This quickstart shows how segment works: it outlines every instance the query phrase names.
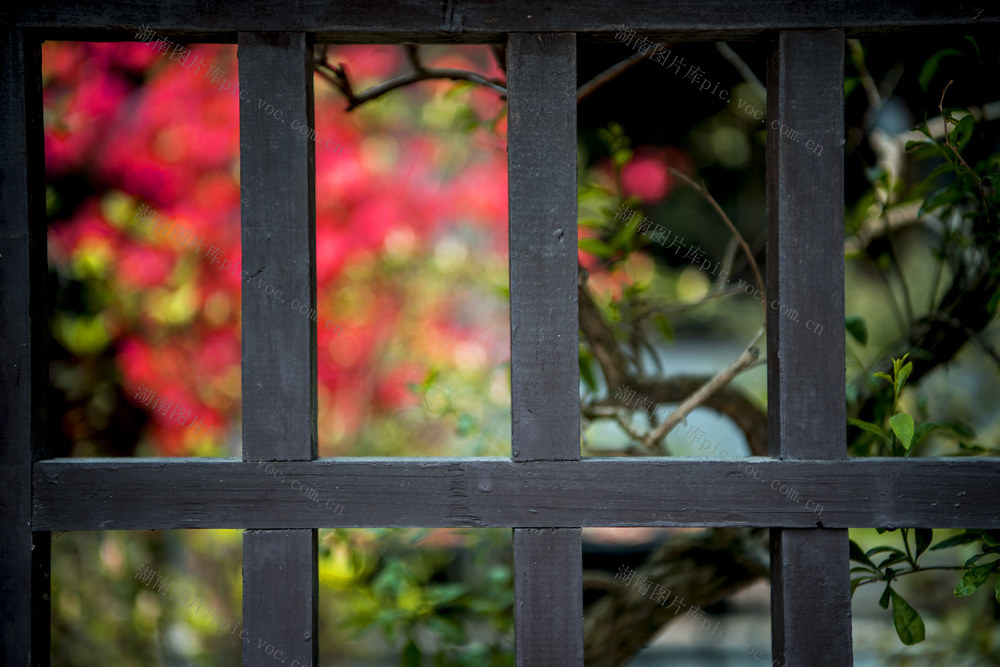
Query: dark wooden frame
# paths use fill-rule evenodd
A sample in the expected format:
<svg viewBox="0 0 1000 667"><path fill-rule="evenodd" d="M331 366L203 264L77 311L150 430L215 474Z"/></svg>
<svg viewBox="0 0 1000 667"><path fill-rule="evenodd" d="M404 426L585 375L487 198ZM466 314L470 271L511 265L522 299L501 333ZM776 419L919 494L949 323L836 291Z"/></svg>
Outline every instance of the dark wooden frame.
<svg viewBox="0 0 1000 667"><path fill-rule="evenodd" d="M1000 484L1000 459L845 460L843 256L843 52L845 35L906 28L964 27L1000 24L1000 8L890 0L871 8L863 3L770 1L753 10L733 0L664 3L648 0L585 4L460 0L432 3L305 0L295 3L212 3L190 0L124 5L57 0L3 9L2 62L0 282L4 287L0 320L3 347L2 498L4 529L0 543L0 663L46 665L49 659L49 530L244 528L244 621L290 655L316 660L316 528L344 526L509 526L514 528L517 664L525 665L583 664L580 526L763 526L772 528L773 658L788 666L852 664L847 526L1000 527L995 501ZM243 460L142 459L46 460L44 395L47 384L46 253L40 75L41 39L131 40L140 24L183 41L238 42L242 85L280 103L286 117L312 118L311 42L507 42L509 75L510 238L513 458L509 459L316 459L316 332L308 318L290 318L267 301L243 294ZM607 40L621 23L656 39L702 40L766 37L775 43L768 73L768 114L828 148L818 156L768 131L768 293L827 326L821 337L770 312L768 324L770 456L751 463L825 507L821 518L754 481L730 460L584 460L579 455L575 79L577 36ZM244 263L315 305L314 147L310 141L241 106L242 234ZM347 506L341 515L295 497L256 468L263 459ZM245 650L243 665L271 665L273 657Z"/></svg>

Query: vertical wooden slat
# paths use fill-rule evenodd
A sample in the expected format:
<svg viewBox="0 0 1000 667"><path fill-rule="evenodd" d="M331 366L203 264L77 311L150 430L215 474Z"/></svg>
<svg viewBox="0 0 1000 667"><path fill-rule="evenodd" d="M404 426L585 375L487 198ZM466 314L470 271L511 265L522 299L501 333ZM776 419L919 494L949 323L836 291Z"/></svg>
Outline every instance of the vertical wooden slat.
<svg viewBox="0 0 1000 667"><path fill-rule="evenodd" d="M512 408L512 456L515 461L570 460L580 459L577 278L576 114L576 41L574 33L540 34L510 34L508 46L508 140L509 169ZM583 664L581 539L579 528L514 529L516 607L515 612L516 662L522 666Z"/></svg>
<svg viewBox="0 0 1000 667"><path fill-rule="evenodd" d="M45 397L48 380L46 345L48 335L46 281L47 277L46 224L44 202L44 147L42 123L40 43L24 32L3 30L0 34L0 143L3 149L0 165L0 249L0 348L2 352L2 406L0 412L0 505L3 527L0 537L0 665L49 665L50 652L49 592L50 536L47 532L32 533L32 462L45 457Z"/></svg>
<svg viewBox="0 0 1000 667"><path fill-rule="evenodd" d="M769 448L771 457L790 459L834 459L846 457L844 286L843 231L844 227L843 94L844 34L841 30L780 32L768 66L767 202L769 223L767 261L768 309L768 390ZM823 529L819 519L816 529L772 530L772 657L783 665L838 666L852 665L848 531ZM781 311L785 306L799 313L789 318Z"/></svg>
<svg viewBox="0 0 1000 667"><path fill-rule="evenodd" d="M520 667L533 667L537 665L583 665L582 557L580 528L559 528L555 529L514 529L515 568L515 606L516 664Z"/></svg>
<svg viewBox="0 0 1000 667"><path fill-rule="evenodd" d="M512 452L514 460L575 460L580 458L577 273L576 112L575 100L576 68L575 34L547 34L510 34L508 61L509 246L510 254L512 415Z"/></svg>
<svg viewBox="0 0 1000 667"><path fill-rule="evenodd" d="M316 551L316 530L246 530L244 534L243 556L244 566L243 606L244 612L243 665L267 665L290 664L297 659L302 667L318 665L317 619L318 597Z"/></svg>
<svg viewBox="0 0 1000 667"><path fill-rule="evenodd" d="M293 298L315 310L315 252L314 141L290 128L292 120L314 127L311 39L307 33L239 33L240 88L248 93L240 108L242 266L251 279L243 285L242 308L243 459L251 461L302 461L316 458L316 325L309 316L291 308ZM317 570L315 530L256 530L244 532L244 624L250 637L243 647L243 666L274 666L275 660L261 640L292 660L317 664ZM259 281L275 286L272 295ZM268 115L267 104L281 111Z"/></svg>

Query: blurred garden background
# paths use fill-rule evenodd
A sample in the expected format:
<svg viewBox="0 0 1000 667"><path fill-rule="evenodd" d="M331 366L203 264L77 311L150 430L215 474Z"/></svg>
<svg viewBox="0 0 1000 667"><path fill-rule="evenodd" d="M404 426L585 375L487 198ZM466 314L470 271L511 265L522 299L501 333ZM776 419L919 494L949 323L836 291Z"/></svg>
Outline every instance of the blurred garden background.
<svg viewBox="0 0 1000 667"><path fill-rule="evenodd" d="M240 266L239 105L259 106L221 90L210 68L239 84L234 45L185 45L52 42L43 46L50 277L52 457L171 456L240 457L240 290L271 299L215 258ZM340 86L347 76L356 93L420 67L463 69L503 84L503 51L486 46L317 46L315 110L315 134L343 150L316 145L319 456L510 456L510 410L505 99L496 88L471 81L431 80L405 86L350 109ZM651 452L639 443L665 413L621 404L623 383L669 413L696 387L733 362L765 323L762 306L735 286L765 268L764 125L743 107L764 108L765 43L670 46L745 104L722 102L653 60L639 62L579 103L580 264L584 274L581 308L581 395L584 456L705 455L684 435L696 428L735 456L762 455L758 425L766 413L766 364L746 368L715 401L697 408ZM1000 167L1000 58L995 44L944 35L938 41L904 37L849 41L845 66L847 311L843 325L848 328L848 414L884 432L846 425L851 456L997 455L998 244L995 177ZM513 665L513 588L509 529L320 530L320 652L322 665ZM240 531L64 532L53 539L53 665L237 665L240 652ZM625 565L660 572L660 581L689 580L700 565L685 549L711 548L735 561L750 560L767 531L584 529L588 665L625 656L635 664L754 665L769 654L766 577L752 564L729 585L688 599L730 632L721 642L682 614L640 629L626 621L658 606L619 589L613 576ZM956 537L952 548L928 550L919 564L964 569L918 572L910 550L927 537L861 528L850 533L863 552L873 550L870 583L891 583L922 617L926 638L905 646L893 613L878 608L883 587L860 582L854 602L856 665L1000 665L1000 592L997 535L935 530L933 542ZM646 217L731 271L728 284L660 242L635 221ZM579 48L580 85L634 54L624 43L597 43ZM917 365L899 397L871 375L908 352ZM941 319L964 322L921 357L913 330ZM905 447L888 432L891 416L910 414L927 439ZM714 197L752 251L747 255L711 204ZM916 149L905 144L924 120L931 134ZM136 216L146 206L174 226L157 226ZM959 598L954 590L973 570L979 583ZM885 568L909 566L913 575L893 580ZM148 566L161 581L136 578ZM205 246L184 243L181 227ZM142 399L151 389L164 403Z"/></svg>

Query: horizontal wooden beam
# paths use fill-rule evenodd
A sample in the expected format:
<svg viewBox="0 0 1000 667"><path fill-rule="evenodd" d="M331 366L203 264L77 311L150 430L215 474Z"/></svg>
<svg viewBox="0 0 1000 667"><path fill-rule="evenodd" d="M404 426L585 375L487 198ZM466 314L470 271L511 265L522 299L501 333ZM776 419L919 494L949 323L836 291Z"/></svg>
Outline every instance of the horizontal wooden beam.
<svg viewBox="0 0 1000 667"><path fill-rule="evenodd" d="M850 33L939 26L974 26L1000 23L1000 6L992 3L915 3L910 0L886 0L877 4L831 0L804 3L793 0L768 0L752 3L735 0L682 0L666 3L655 0L635 0L611 3L595 0L538 4L532 0L513 0L501 3L478 0L451 0L442 3L401 0L373 3L368 0L302 0L295 2L206 3L200 0L169 0L161 2L95 3L85 0L48 0L42 3L10 3L0 14L6 25L60 32L44 35L78 39L131 39L121 35L144 24L155 31L195 41L235 42L237 31L297 31L317 33L316 42L388 42L413 41L464 42L503 42L505 32L537 32L609 33L624 23L658 40L684 36L690 39L741 38L781 29L843 28Z"/></svg>
<svg viewBox="0 0 1000 667"><path fill-rule="evenodd" d="M699 526L842 527L1000 528L1000 458L852 459L832 461L792 461L761 458L731 459L597 459L516 463L504 458L450 459L319 459L309 462L243 462L231 459L54 459L34 464L32 529L61 531L106 529L395 527L446 526L570 527L583 526Z"/></svg>

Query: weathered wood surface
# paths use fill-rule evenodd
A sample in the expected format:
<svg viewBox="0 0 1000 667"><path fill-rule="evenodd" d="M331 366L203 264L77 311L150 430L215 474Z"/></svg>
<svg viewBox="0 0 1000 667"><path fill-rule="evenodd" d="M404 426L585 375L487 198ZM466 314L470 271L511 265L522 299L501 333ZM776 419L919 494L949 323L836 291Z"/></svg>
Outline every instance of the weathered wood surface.
<svg viewBox="0 0 1000 667"><path fill-rule="evenodd" d="M242 409L244 459L251 460L308 460L316 456L316 323L309 315L290 308L294 299L316 309L315 270L315 143L289 126L295 119L314 128L313 80L308 36L301 33L242 34L238 52L241 90L247 89L249 100L240 104L241 228L243 275L250 278L242 286ZM278 107L273 115L265 113L267 103Z"/></svg>
<svg viewBox="0 0 1000 667"><path fill-rule="evenodd" d="M519 462L552 460L575 461L580 460L579 349L576 148L576 36L571 33L545 34L511 34L507 45L510 250L512 459ZM515 609L515 660L517 665L583 665L583 621L581 532L579 528L526 529L514 522ZM475 518L476 513L467 509L460 516ZM453 494L449 500L460 502L463 496Z"/></svg>
<svg viewBox="0 0 1000 667"><path fill-rule="evenodd" d="M581 529L577 528L537 529L531 528L514 530L515 638L516 664L520 667L532 667L539 665L582 666L584 662L583 629Z"/></svg>
<svg viewBox="0 0 1000 667"><path fill-rule="evenodd" d="M508 48L509 111L508 124L510 247L512 456L516 460L572 460L580 458L579 343L577 244L576 127L576 48L574 35L512 34Z"/></svg>
<svg viewBox="0 0 1000 667"><path fill-rule="evenodd" d="M242 452L244 461L310 461L317 454L316 325L312 318L289 307L294 299L316 309L314 140L289 128L294 119L314 128L313 80L310 36L304 33L240 33L238 53L241 89L247 89L250 100L240 103L241 233L244 276L253 276L242 288ZM244 533L243 587L243 624L258 636L243 645L243 666L273 666L276 652L306 664L316 664L319 644L316 640L318 580L315 530L249 530ZM260 641L268 642L274 649L260 649ZM267 114L269 103L278 110Z"/></svg>
<svg viewBox="0 0 1000 667"><path fill-rule="evenodd" d="M50 0L39 3L12 3L0 11L4 22L31 28L57 29L62 37L108 39L109 33L136 28L142 23L159 32L168 31L177 37L234 42L238 31L316 31L318 41L373 42L430 41L501 42L505 32L610 32L625 23L658 40L679 36L701 39L746 37L781 29L843 28L850 32L956 25L978 26L1000 23L1000 7L995 3L915 3L910 0L888 0L878 3L823 1L770 0L748 3L737 0L685 0L667 3L651 0L610 3L599 1L538 3L528 0L509 2L483 2L479 0L452 0L442 3L402 0L374 3L367 0L274 2L217 3L194 0L144 1L129 3L94 3L87 0ZM129 39L120 34L111 38Z"/></svg>
<svg viewBox="0 0 1000 667"><path fill-rule="evenodd" d="M858 459L824 462L784 461L756 458L742 460L652 459L590 459L579 462L516 463L503 459L324 459L270 464L281 474L268 474L263 466L226 459L54 460L35 463L34 522L40 530L323 527L404 526L513 526L517 527L660 526L901 527L1000 528L1000 459ZM330 511L341 503L343 512Z"/></svg>
<svg viewBox="0 0 1000 667"><path fill-rule="evenodd" d="M47 256L44 193L40 44L28 34L4 29L0 34L0 193L0 283L0 342L2 373L0 380L0 517L3 523L0 532L0 665L47 665L49 661L50 615L49 581L50 539L48 532L33 532L31 474L33 461L46 456L45 396L48 385Z"/></svg>
<svg viewBox="0 0 1000 667"><path fill-rule="evenodd" d="M318 599L316 551L316 531L309 529L296 530L248 530L243 532L243 625L247 632L243 645L243 665L266 665L270 667L280 664L318 665Z"/></svg>
<svg viewBox="0 0 1000 667"><path fill-rule="evenodd" d="M767 170L768 238L767 266L769 455L783 459L841 459L846 455L844 285L843 232L844 228L843 101L844 34L841 30L781 32L769 58ZM772 652L779 664L842 667L852 665L851 610L847 529L775 530L771 532ZM798 319L783 317L783 306L798 310ZM810 141L823 148L810 148Z"/></svg>

